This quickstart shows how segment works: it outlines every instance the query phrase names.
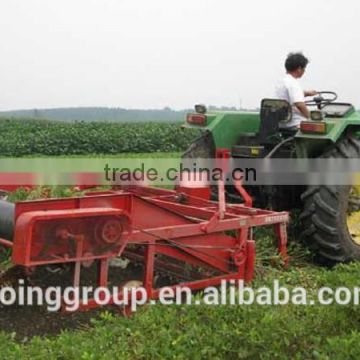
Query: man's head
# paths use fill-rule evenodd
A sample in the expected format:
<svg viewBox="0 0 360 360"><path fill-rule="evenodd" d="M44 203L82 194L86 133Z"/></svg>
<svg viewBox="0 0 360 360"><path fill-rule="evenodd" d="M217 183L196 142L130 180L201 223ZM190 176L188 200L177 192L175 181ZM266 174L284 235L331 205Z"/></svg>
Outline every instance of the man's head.
<svg viewBox="0 0 360 360"><path fill-rule="evenodd" d="M309 62L309 60L301 53L290 53L287 58L285 62L285 67L288 73L295 77L296 78L301 78L303 75L305 71L306 67Z"/></svg>

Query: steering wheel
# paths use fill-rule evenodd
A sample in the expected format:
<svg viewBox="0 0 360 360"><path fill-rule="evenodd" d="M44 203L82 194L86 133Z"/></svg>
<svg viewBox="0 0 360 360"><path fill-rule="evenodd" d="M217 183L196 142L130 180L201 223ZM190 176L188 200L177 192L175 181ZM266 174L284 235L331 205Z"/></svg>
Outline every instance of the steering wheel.
<svg viewBox="0 0 360 360"><path fill-rule="evenodd" d="M335 92L329 91L319 91L316 96L314 96L312 100L305 101L305 104L309 106L316 106L319 110L323 108L324 106L337 100L338 96ZM328 95L324 97L323 95Z"/></svg>

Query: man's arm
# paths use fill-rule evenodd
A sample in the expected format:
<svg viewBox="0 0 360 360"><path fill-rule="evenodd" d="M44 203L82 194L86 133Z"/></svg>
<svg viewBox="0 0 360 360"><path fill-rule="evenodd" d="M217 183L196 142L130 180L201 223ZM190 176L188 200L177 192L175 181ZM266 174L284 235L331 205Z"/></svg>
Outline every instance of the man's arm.
<svg viewBox="0 0 360 360"><path fill-rule="evenodd" d="M297 102L293 104L296 106L296 107L305 118L308 119L310 118L310 113L305 103L303 102Z"/></svg>
<svg viewBox="0 0 360 360"><path fill-rule="evenodd" d="M303 102L299 102L294 104L304 117L308 119L310 118L310 112L305 103ZM317 91L315 90L305 90L304 92L304 96L306 97L310 96L314 96L317 95Z"/></svg>
<svg viewBox="0 0 360 360"><path fill-rule="evenodd" d="M305 89L304 94L305 97L309 96L313 96L317 95L318 92L315 90L306 90Z"/></svg>

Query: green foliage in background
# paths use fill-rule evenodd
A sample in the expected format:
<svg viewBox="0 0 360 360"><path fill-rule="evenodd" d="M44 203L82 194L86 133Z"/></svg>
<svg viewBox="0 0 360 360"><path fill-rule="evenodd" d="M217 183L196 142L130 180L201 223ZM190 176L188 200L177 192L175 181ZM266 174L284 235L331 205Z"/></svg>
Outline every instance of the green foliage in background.
<svg viewBox="0 0 360 360"><path fill-rule="evenodd" d="M70 155L90 155L127 153L160 152L183 152L198 134L196 130L183 131L180 123L133 123L79 122L71 123L43 120L30 120L0 119L0 156L30 156L43 155L49 156Z"/></svg>
<svg viewBox="0 0 360 360"><path fill-rule="evenodd" d="M255 359L327 359L360 359L360 312L358 306L350 305L311 306L279 305L275 306L255 305L231 305L207 306L203 305L143 306L132 318L124 318L105 310L100 317L92 321L92 326L79 331L66 331L56 337L26 339L22 342L15 339L15 334L0 333L0 359L95 359ZM269 256L274 258L276 253L270 237L265 235L257 241L258 255L255 280L251 287L270 286L274 279L278 279L282 286L286 285L290 289L297 286L304 286L310 295L315 295L317 289L323 286L328 286L334 289L339 286L346 286L350 289L359 285L358 278L360 263L339 266L331 270L317 267L308 262L308 255L299 244L291 244L292 264L287 270L279 264L268 265ZM201 299L201 292L195 295L195 299Z"/></svg>

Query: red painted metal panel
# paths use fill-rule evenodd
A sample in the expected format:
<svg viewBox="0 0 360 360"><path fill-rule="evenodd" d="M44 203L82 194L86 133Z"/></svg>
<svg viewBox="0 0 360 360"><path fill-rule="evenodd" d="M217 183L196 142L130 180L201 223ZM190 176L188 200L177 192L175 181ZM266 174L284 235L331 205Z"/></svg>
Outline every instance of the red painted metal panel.
<svg viewBox="0 0 360 360"><path fill-rule="evenodd" d="M194 290L209 286L219 285L221 280L242 279L249 281L253 278L255 259L255 242L251 237L251 228L259 226L274 226L278 237L278 246L280 254L287 260L286 246L287 242L286 224L289 219L288 213L256 209L249 206L223 204L222 212L216 203L176 191L137 186L133 186L111 191L91 193L82 198L54 199L16 203L16 222L13 249L13 263L30 267L42 264L75 262L74 285L80 284L81 268L81 261L99 260L98 286L107 286L109 266L108 260L128 250L132 256L142 261L145 269L143 283L149 296L156 299L160 290L154 288L154 274L157 264L161 264L162 269L168 268L161 256L171 257L176 263L169 263L168 267L173 273L180 270L179 262L183 262L194 268L208 269L201 273L202 279L179 284L188 286ZM124 229L116 222L110 222L114 217L126 219ZM92 302L83 308L95 307L96 303ZM231 231L233 235L229 235L224 231ZM0 244L9 245L1 240ZM104 219L108 222L98 223Z"/></svg>

